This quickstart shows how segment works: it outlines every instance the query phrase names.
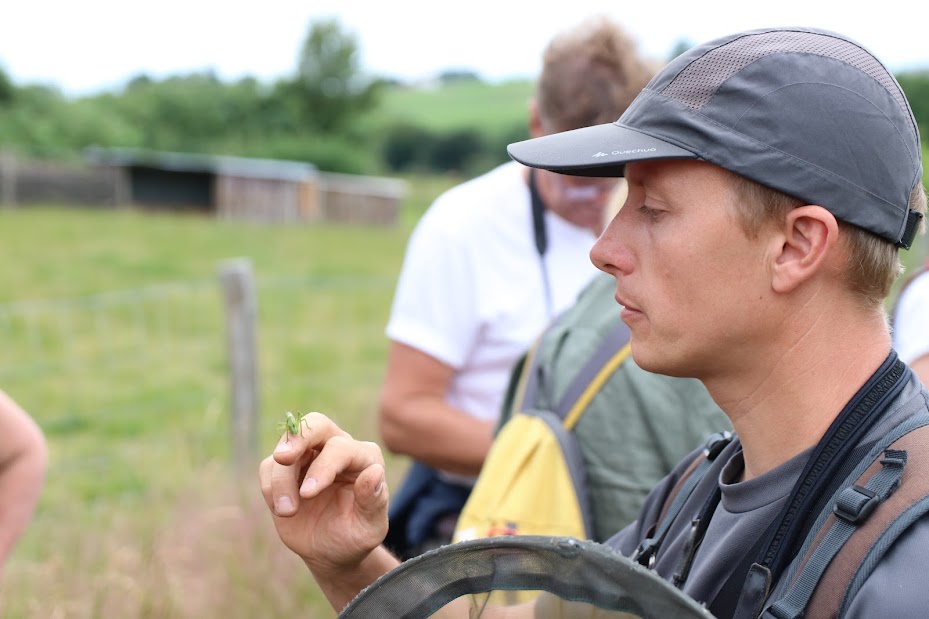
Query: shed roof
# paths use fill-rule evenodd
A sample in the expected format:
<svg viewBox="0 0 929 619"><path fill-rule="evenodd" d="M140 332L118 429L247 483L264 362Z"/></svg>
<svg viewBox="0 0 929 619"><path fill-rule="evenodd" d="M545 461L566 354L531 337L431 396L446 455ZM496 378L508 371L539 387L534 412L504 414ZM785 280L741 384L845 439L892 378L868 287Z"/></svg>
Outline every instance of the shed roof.
<svg viewBox="0 0 929 619"><path fill-rule="evenodd" d="M349 193L355 193L394 199L401 199L405 196L407 189L407 182L401 179L381 177L351 175L326 172L320 176L321 185L330 191L337 191Z"/></svg>
<svg viewBox="0 0 929 619"><path fill-rule="evenodd" d="M310 163L294 161L189 153L147 150L143 149L89 147L85 152L85 158L92 163L123 167L142 166L171 171L209 173L227 176L297 181L310 179L317 176L317 168Z"/></svg>

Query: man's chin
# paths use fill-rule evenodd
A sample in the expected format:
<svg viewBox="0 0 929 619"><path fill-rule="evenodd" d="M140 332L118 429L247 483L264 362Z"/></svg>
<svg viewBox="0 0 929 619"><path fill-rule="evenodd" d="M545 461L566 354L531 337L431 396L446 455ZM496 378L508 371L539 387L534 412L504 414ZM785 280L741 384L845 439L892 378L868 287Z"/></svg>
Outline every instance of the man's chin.
<svg viewBox="0 0 929 619"><path fill-rule="evenodd" d="M637 346L634 337L631 346L631 351L632 357L638 367L644 370L652 373L675 377L687 378L694 377L693 372L689 372L684 364L676 363L674 358L666 353L656 352L652 350L647 346Z"/></svg>

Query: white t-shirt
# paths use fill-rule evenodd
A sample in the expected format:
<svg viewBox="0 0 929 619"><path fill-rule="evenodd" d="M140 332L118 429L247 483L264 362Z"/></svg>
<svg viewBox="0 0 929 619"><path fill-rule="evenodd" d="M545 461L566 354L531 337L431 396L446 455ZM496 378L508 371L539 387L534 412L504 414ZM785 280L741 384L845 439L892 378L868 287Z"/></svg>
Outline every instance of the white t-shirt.
<svg viewBox="0 0 929 619"><path fill-rule="evenodd" d="M893 323L893 345L902 361L909 363L929 353L929 270L917 276L904 290L897 303Z"/></svg>
<svg viewBox="0 0 929 619"><path fill-rule="evenodd" d="M420 220L409 241L386 332L389 338L424 352L455 368L446 400L453 406L482 420L496 420L512 366L549 322L542 268L534 241L530 196L521 165L512 161L442 194ZM549 243L545 257L554 315L569 307L596 271L588 256L595 238L590 230L578 227L547 211L545 217Z"/></svg>

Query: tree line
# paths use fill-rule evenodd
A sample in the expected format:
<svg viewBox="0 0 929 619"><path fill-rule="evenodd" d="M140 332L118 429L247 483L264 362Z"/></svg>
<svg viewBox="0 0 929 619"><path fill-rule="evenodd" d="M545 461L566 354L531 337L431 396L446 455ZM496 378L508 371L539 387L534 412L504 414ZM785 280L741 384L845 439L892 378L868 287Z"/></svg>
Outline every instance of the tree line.
<svg viewBox="0 0 929 619"><path fill-rule="evenodd" d="M307 161L326 171L373 174L413 171L471 171L506 158L505 143L525 137L517 130L496 138L476 128L441 131L412 125L406 121L385 122L377 118L378 107L388 89L404 86L395 80L365 74L359 65L358 39L334 19L311 23L292 74L267 84L250 77L231 82L222 81L211 71L202 71L156 79L144 74L137 75L117 91L76 98L65 97L56 87L42 84L16 85L0 64L0 147L26 156L59 160L78 160L87 146L121 147ZM447 84L480 78L466 71L450 71L438 77Z"/></svg>
<svg viewBox="0 0 929 619"><path fill-rule="evenodd" d="M0 65L0 147L28 156L76 161L87 146L124 147L310 161L322 170L350 173L390 173L414 171L472 173L506 159L505 144L528 137L525 122L492 133L475 126L445 130L430 129L411 120L385 122L377 120L378 107L388 89L403 87L393 79L366 75L360 67L358 40L334 19L311 23L292 74L269 84L248 77L232 82L221 81L213 72L198 72L158 79L139 74L118 91L71 99L52 86L37 84L16 85ZM929 68L897 76L913 107L922 135L929 135ZM448 71L439 78L447 84L481 78L467 71Z"/></svg>

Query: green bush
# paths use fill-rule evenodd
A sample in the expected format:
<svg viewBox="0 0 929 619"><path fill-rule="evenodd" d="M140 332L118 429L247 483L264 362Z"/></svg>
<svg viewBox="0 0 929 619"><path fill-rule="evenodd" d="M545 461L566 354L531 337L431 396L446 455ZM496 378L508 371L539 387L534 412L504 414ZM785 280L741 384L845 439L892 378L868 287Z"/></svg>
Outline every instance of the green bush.
<svg viewBox="0 0 929 619"><path fill-rule="evenodd" d="M431 134L426 128L405 122L391 126L386 132L381 150L384 163L389 170L395 172L401 172L412 171L426 168L426 162L425 151L432 138Z"/></svg>
<svg viewBox="0 0 929 619"><path fill-rule="evenodd" d="M466 172L472 169L476 161L487 152L482 134L477 129L458 129L434 137L428 155L431 169L438 172Z"/></svg>
<svg viewBox="0 0 929 619"><path fill-rule="evenodd" d="M377 170L376 155L368 148L335 136L299 136L290 138L276 137L261 148L245 154L250 156L308 162L313 164L322 171L351 174L370 174Z"/></svg>
<svg viewBox="0 0 929 619"><path fill-rule="evenodd" d="M524 124L513 125L507 130L493 133L474 128L459 128L440 131L434 131L407 121L402 121L386 129L380 154L386 167L390 172L404 172L421 171L433 173L454 172L469 176L482 172L508 160L506 145L527 138L528 134Z"/></svg>
<svg viewBox="0 0 929 619"><path fill-rule="evenodd" d="M916 121L922 136L929 136L929 70L901 73L897 78L909 101Z"/></svg>

